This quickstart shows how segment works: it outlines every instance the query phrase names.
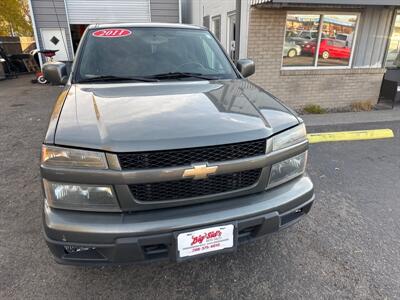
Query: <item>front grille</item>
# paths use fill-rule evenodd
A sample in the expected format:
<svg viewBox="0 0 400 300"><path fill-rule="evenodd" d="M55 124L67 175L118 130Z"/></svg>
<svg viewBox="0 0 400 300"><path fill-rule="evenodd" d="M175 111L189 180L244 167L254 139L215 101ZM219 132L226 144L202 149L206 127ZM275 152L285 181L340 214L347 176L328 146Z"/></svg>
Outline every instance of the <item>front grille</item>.
<svg viewBox="0 0 400 300"><path fill-rule="evenodd" d="M247 158L265 154L266 139L253 141L213 146L172 150L143 152L127 153L119 153L118 158L122 169L139 169L162 168L189 165L196 162L219 162Z"/></svg>
<svg viewBox="0 0 400 300"><path fill-rule="evenodd" d="M128 185L135 199L142 201L162 201L175 200L209 195L238 190L254 185L259 179L261 173L261 169L252 170L220 175L213 175L206 179L197 180L189 179L174 181L153 183Z"/></svg>

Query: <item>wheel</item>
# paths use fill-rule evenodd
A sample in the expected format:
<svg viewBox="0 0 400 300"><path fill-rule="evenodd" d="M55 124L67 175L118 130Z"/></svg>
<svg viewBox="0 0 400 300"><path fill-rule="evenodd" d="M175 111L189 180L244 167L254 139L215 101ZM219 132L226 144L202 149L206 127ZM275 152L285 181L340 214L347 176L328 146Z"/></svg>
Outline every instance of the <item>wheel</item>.
<svg viewBox="0 0 400 300"><path fill-rule="evenodd" d="M37 82L41 84L46 84L47 82L47 80L43 77L45 76L41 75L37 78Z"/></svg>
<svg viewBox="0 0 400 300"><path fill-rule="evenodd" d="M290 49L287 54L288 57L291 58L295 57L297 54L297 53L296 49Z"/></svg>
<svg viewBox="0 0 400 300"><path fill-rule="evenodd" d="M323 51L322 56L323 59L328 59L330 56L329 52L327 51Z"/></svg>

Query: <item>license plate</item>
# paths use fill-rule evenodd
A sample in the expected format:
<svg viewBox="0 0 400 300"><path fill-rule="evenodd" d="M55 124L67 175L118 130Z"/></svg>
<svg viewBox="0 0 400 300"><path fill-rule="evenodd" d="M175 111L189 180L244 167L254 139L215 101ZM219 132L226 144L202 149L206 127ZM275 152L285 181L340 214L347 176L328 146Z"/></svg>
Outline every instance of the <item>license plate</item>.
<svg viewBox="0 0 400 300"><path fill-rule="evenodd" d="M178 257L181 258L199 255L211 252L220 251L224 249L233 248L234 246L234 224L227 224L229 225L224 225L201 229L190 232L180 233L177 237L177 243Z"/></svg>

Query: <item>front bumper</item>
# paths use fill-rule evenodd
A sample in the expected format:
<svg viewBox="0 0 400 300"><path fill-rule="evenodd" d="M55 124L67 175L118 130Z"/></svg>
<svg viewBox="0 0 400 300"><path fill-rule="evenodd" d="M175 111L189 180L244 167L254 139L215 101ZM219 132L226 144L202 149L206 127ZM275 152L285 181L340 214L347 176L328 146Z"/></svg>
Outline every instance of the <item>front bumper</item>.
<svg viewBox="0 0 400 300"><path fill-rule="evenodd" d="M226 223L234 223L238 229L238 244L261 237L269 233L277 231L294 223L310 210L314 199L314 192L313 185L308 176L304 175L269 191L226 200L177 208L172 208L131 213L93 213L61 210L53 209L45 205L44 214L44 223L45 235L48 246L58 262L66 264L106 264L113 263L118 264L165 259L176 260L174 233L183 230L194 230L198 228ZM79 246L83 251L75 251Z"/></svg>

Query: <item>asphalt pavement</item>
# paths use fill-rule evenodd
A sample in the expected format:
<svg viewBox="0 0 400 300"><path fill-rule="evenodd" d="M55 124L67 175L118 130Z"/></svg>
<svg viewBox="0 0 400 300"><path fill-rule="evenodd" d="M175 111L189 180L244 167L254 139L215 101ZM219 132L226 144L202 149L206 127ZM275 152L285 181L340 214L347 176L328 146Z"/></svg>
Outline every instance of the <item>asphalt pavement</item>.
<svg viewBox="0 0 400 300"><path fill-rule="evenodd" d="M315 184L316 202L309 215L296 225L258 241L241 246L234 254L221 254L207 258L180 263L163 263L114 267L94 267L62 266L54 262L44 242L41 225L42 194L40 186L39 165L40 148L55 98L61 88L31 84L29 75L17 80L0 81L0 299L90 299L94 298L133 299L346 299L400 299L400 121L349 124L309 127L309 132L391 128L396 138L380 140L323 143L310 145L308 170Z"/></svg>

